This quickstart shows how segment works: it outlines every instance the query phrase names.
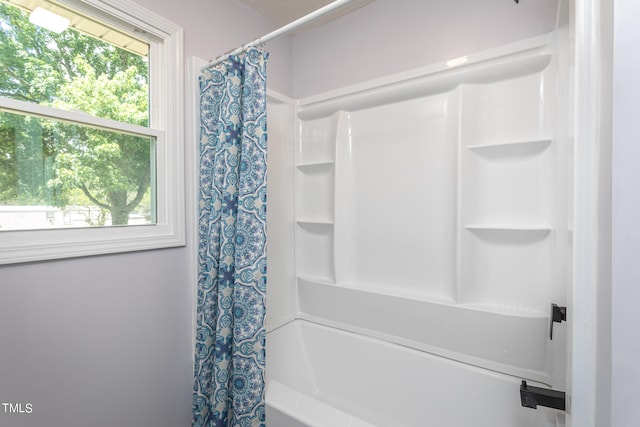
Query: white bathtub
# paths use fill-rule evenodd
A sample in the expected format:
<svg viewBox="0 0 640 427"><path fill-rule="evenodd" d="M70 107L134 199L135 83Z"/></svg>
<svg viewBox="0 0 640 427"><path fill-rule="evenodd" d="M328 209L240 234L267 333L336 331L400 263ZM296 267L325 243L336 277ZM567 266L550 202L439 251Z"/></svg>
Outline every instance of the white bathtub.
<svg viewBox="0 0 640 427"><path fill-rule="evenodd" d="M427 427L461 427L476 426L499 427L534 427L562 425L556 418L556 411L540 408L536 410L520 407L519 379L398 345L302 320L297 320L268 333L267 404L267 427Z"/></svg>

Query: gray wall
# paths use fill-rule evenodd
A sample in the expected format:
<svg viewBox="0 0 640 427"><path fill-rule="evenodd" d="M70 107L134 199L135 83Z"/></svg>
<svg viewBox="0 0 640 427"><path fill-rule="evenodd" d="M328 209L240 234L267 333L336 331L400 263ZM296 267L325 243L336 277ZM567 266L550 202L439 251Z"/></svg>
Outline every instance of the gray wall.
<svg viewBox="0 0 640 427"><path fill-rule="evenodd" d="M344 86L443 61L552 31L555 25L557 8L557 0L520 1L518 5L512 0L432 0L428 1L406 0L378 0L354 12L328 24L314 28L293 38L293 93L297 99Z"/></svg>
<svg viewBox="0 0 640 427"><path fill-rule="evenodd" d="M187 279L187 252L183 248L130 254L0 267L0 401L31 403L34 411L28 415L6 415L0 410L0 426L47 426L58 427L87 425L105 427L122 425L151 426L169 426L187 425L190 407L191 335L191 289Z"/></svg>
<svg viewBox="0 0 640 427"><path fill-rule="evenodd" d="M640 217L640 129L638 101L640 97L640 63L637 52L640 41L640 32L637 19L640 14L640 3L616 0L614 4L613 109L613 214L612 339L612 390L611 427L640 426L640 406L636 403L640 392L640 337L637 329L640 324L640 264L637 259L640 252L640 228L638 224Z"/></svg>
<svg viewBox="0 0 640 427"><path fill-rule="evenodd" d="M0 404L0 426L21 427L107 427L124 426L147 427L177 427L190 425L192 378L193 261L191 248L193 243L190 234L187 247L180 248L18 265L0 266L0 403L32 403L32 414L7 415ZM251 9L229 0L193 0L180 2L165 0L135 0L141 5L183 27L185 38L185 65L192 54L208 59L249 41L275 27ZM270 86L284 93L291 93L290 41L285 37L270 44ZM187 161L187 197L193 201L195 167ZM191 202L187 208L187 226L190 231L194 226L194 211ZM193 157L195 141L186 141L188 159Z"/></svg>
<svg viewBox="0 0 640 427"><path fill-rule="evenodd" d="M183 27L185 31L185 58L195 56L208 60L256 39L278 27L249 7L233 0L132 0ZM292 92L291 45L289 38L285 36L268 43L265 48L270 54L268 65L268 80L270 88L290 96Z"/></svg>

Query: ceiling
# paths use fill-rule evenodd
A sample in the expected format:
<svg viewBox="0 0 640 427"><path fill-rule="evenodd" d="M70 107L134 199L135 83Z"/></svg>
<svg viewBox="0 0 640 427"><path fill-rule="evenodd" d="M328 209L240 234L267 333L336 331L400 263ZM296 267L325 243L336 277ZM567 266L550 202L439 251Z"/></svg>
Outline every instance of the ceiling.
<svg viewBox="0 0 640 427"><path fill-rule="evenodd" d="M285 25L332 2L334 0L238 0L256 10L279 26ZM297 34L315 26L323 24L353 11L375 0L354 0L344 6L333 11L291 32L291 34Z"/></svg>

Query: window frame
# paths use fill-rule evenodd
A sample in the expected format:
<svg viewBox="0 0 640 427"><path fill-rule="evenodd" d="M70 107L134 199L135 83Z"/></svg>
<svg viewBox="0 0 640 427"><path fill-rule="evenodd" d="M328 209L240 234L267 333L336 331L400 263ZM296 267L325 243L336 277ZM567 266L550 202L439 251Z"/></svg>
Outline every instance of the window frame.
<svg viewBox="0 0 640 427"><path fill-rule="evenodd" d="M183 28L128 0L55 0L63 5L130 33L150 44L149 64L150 80L150 114L149 127L137 126L92 116L81 112L63 110L0 97L0 109L117 131L156 138L156 160L155 165L156 224L144 225L18 230L0 231L0 264L6 264L184 246L185 240L184 151L184 112Z"/></svg>

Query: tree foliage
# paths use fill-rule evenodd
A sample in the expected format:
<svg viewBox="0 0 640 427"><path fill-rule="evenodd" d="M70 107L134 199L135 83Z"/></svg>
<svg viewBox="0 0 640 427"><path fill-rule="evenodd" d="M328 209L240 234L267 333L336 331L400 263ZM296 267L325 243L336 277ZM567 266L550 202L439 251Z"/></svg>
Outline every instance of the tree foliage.
<svg viewBox="0 0 640 427"><path fill-rule="evenodd" d="M126 224L129 216L150 189L150 141L146 138L10 113L0 113L0 204L48 203L63 207L79 189L91 203L110 212L113 224ZM148 125L148 66L145 58L70 29L57 34L31 24L25 12L0 2L0 96L71 110L78 110L95 116L143 126Z"/></svg>

